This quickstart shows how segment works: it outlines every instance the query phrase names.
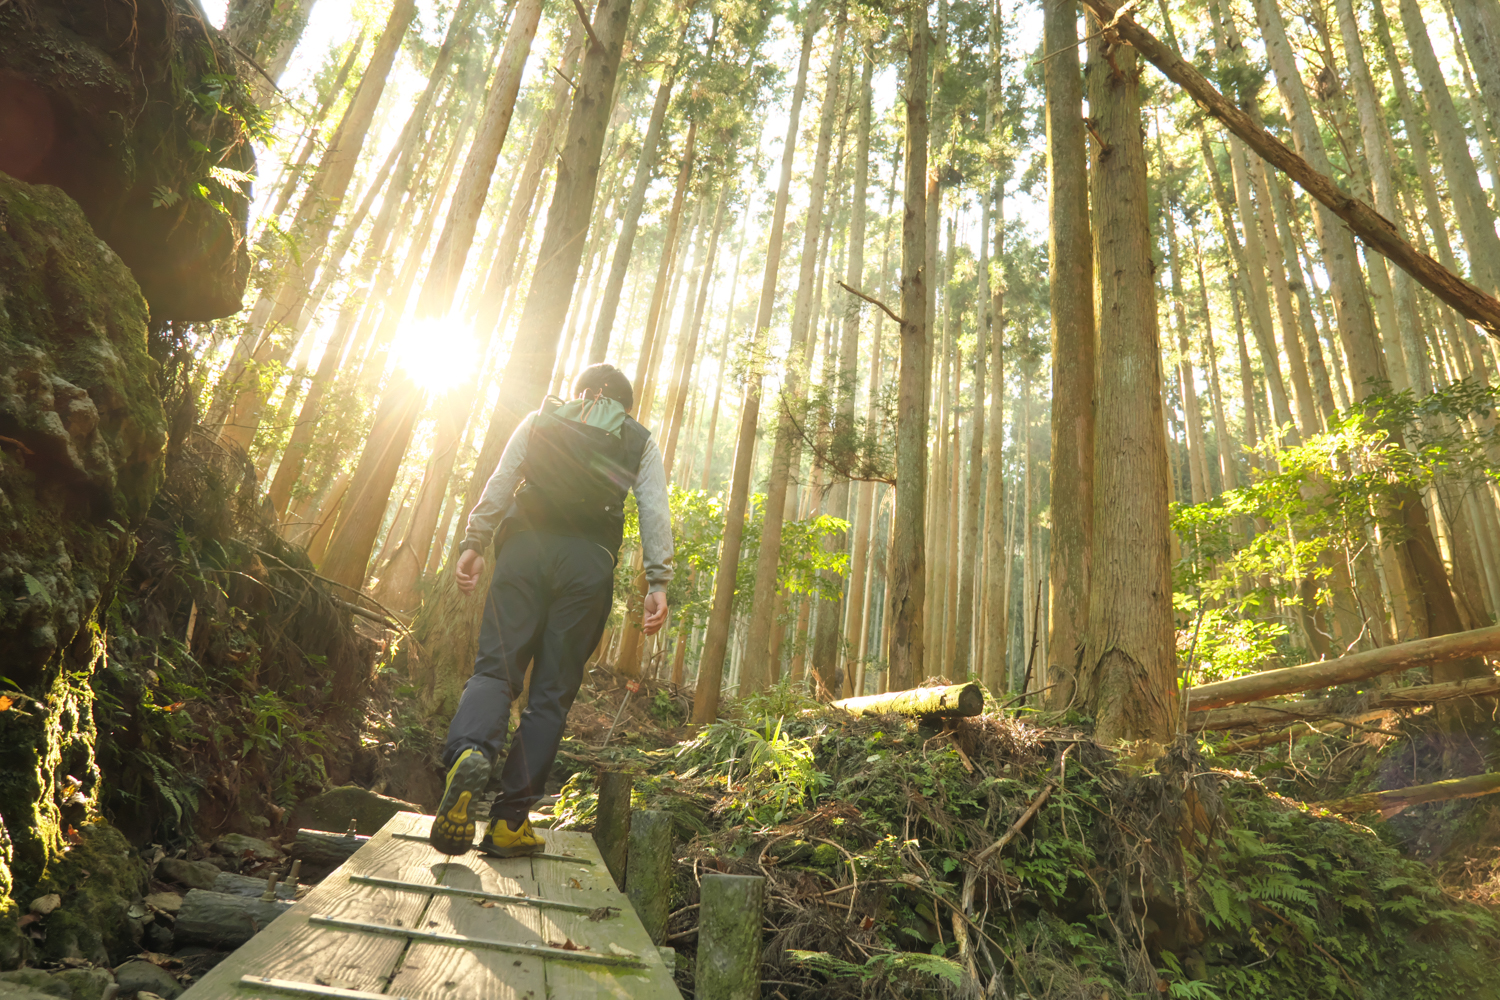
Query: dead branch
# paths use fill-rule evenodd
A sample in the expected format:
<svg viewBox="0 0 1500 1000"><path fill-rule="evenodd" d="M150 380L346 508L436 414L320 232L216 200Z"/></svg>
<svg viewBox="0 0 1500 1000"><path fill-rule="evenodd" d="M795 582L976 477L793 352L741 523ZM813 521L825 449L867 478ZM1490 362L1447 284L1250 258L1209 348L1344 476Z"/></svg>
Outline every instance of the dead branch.
<svg viewBox="0 0 1500 1000"><path fill-rule="evenodd" d="M863 300L872 304L883 310L889 317L899 324L903 323L902 318L890 309L887 305L875 298L852 287L841 280L837 283L848 292Z"/></svg>

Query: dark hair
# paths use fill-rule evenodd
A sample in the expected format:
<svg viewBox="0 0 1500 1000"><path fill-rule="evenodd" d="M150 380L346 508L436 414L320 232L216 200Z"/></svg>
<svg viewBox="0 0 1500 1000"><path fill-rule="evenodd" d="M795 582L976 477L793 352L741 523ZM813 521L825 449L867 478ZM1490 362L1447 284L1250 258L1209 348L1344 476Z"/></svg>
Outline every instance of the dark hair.
<svg viewBox="0 0 1500 1000"><path fill-rule="evenodd" d="M615 366L602 362L588 366L575 379L572 390L574 397L586 392L591 393L597 392L620 403L628 412L633 406L633 390L629 379Z"/></svg>

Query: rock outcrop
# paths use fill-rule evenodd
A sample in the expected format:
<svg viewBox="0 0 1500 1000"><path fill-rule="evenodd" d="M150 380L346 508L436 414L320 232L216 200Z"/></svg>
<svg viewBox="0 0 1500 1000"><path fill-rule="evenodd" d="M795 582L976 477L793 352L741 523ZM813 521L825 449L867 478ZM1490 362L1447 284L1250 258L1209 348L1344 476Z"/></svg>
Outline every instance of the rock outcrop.
<svg viewBox="0 0 1500 1000"><path fill-rule="evenodd" d="M15 885L28 892L43 880L50 862L61 856L70 825L82 826L97 790L91 689L86 680L100 660L95 613L132 557L133 536L159 486L166 427L147 344L147 306L128 268L95 233L76 203L57 188L22 183L0 173L0 664L4 664L0 710L0 816L9 835L0 832L0 893L7 898ZM0 928L0 962L13 951ZM14 905L0 898L0 916Z"/></svg>
<svg viewBox="0 0 1500 1000"><path fill-rule="evenodd" d="M187 0L16 0L0 6L0 170L24 181L55 185L77 200L95 231L131 269L150 306L152 321L213 319L237 312L249 272L245 240L248 176L254 162L249 140L263 120L236 71L230 49Z"/></svg>

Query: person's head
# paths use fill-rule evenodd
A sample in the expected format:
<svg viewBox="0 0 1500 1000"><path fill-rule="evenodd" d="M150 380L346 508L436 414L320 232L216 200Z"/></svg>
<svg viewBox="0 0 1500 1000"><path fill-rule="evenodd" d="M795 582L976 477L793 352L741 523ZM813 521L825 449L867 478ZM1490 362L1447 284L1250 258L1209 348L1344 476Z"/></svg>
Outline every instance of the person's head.
<svg viewBox="0 0 1500 1000"><path fill-rule="evenodd" d="M628 411L633 408L633 390L630 382L623 372L612 365L602 362L591 365L583 370L575 380L572 390L574 397L599 394L617 401Z"/></svg>

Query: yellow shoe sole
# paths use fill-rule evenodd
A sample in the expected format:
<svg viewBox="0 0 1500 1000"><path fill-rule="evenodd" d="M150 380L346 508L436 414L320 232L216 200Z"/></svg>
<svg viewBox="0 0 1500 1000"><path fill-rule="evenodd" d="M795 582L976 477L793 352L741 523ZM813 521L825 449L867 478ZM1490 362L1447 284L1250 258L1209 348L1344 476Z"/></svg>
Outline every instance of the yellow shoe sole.
<svg viewBox="0 0 1500 1000"><path fill-rule="evenodd" d="M479 751L469 751L464 753L449 772L444 795L433 822L428 839L433 848L446 855L459 855L473 849L476 827L471 808L474 800L483 790L489 778L490 765Z"/></svg>

